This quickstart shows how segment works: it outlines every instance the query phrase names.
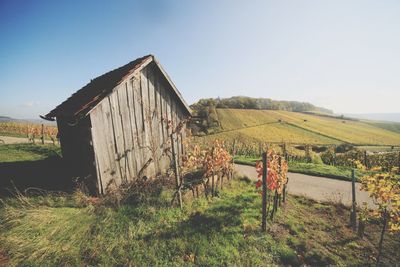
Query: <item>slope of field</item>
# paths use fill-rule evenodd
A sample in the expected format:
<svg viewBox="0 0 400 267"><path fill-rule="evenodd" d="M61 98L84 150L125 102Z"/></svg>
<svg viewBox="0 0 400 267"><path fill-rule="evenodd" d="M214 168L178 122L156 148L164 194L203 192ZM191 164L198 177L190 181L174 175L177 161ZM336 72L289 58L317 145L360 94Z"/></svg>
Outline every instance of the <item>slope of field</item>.
<svg viewBox="0 0 400 267"><path fill-rule="evenodd" d="M370 124L376 127L377 127L390 131L395 132L400 134L400 123L392 122L377 122L367 121L366 123Z"/></svg>
<svg viewBox="0 0 400 267"><path fill-rule="evenodd" d="M400 145L400 134L365 122L345 120L340 119L301 113L284 111L266 110L223 109L217 110L219 120L221 125L221 133L213 135L213 138L228 138L228 139L240 137L267 142L281 142L323 144L351 143L355 144L376 145Z"/></svg>
<svg viewBox="0 0 400 267"><path fill-rule="evenodd" d="M274 122L265 124L243 128L229 130L203 137L206 139L216 139L228 141L232 141L236 139L254 142L264 142L279 143L283 142L290 143L319 144L339 144L341 142L332 138L326 137L316 133L313 133L295 126L283 123Z"/></svg>

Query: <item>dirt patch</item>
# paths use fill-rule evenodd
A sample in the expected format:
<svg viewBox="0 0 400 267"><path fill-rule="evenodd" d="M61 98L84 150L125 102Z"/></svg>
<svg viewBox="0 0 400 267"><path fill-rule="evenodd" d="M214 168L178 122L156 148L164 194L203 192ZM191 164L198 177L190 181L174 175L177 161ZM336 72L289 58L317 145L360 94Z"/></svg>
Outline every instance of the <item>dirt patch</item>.
<svg viewBox="0 0 400 267"><path fill-rule="evenodd" d="M8 144L25 143L29 143L29 142L28 138L24 137L20 137L6 136L0 136L0 144ZM45 138L45 143L51 144L54 143L50 140L46 140ZM37 142L35 143L41 143L41 141L38 137L35 141Z"/></svg>

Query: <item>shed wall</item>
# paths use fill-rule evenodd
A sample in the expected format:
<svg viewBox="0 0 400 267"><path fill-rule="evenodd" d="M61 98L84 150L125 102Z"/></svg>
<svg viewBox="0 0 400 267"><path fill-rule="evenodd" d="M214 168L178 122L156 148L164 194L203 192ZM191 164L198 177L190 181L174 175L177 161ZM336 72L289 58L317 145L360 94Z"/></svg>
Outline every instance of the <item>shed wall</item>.
<svg viewBox="0 0 400 267"><path fill-rule="evenodd" d="M186 116L182 105L174 94L170 85L155 64L150 64L134 76L128 77L114 89L112 93L105 98L90 112L91 128L92 136L97 172L97 179L100 193L105 193L110 185L117 186L145 176L150 178L165 173L170 167L171 159L170 136L172 129L168 127L168 120L175 126ZM176 150L179 156L184 153L183 141L185 137L184 128L178 136L176 144Z"/></svg>

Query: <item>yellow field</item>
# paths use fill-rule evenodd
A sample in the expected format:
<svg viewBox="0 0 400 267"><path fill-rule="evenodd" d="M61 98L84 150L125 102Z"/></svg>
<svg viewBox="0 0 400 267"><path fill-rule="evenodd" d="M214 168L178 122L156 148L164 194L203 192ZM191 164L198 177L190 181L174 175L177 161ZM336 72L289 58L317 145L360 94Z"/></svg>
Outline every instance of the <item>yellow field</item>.
<svg viewBox="0 0 400 267"><path fill-rule="evenodd" d="M378 145L400 145L400 134L395 132L383 129L361 121L352 121L307 114L285 111L263 110L223 109L218 109L217 111L221 127L221 133L207 136L207 138L231 139L238 138L250 139L255 141L270 142L305 143L314 144L336 144L345 142L355 144Z"/></svg>
<svg viewBox="0 0 400 267"><path fill-rule="evenodd" d="M22 137L32 136L33 137L37 137L41 136L42 128L41 124L37 124L21 122L0 122L0 135ZM45 137L55 138L57 135L58 131L56 126L50 125L44 125L43 128L43 132Z"/></svg>

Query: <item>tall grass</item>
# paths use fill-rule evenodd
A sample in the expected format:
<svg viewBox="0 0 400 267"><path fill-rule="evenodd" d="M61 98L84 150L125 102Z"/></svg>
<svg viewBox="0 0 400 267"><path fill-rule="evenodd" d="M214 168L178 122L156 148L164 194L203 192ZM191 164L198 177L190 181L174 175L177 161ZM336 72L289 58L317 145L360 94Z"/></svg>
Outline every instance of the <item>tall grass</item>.
<svg viewBox="0 0 400 267"><path fill-rule="evenodd" d="M123 203L118 207L107 204L94 204L79 193L69 196L55 196L27 197L20 195L16 198L3 201L1 211L0 244L8 254L11 266L24 264L40 266L47 265L127 265L146 266L195 264L211 266L220 265L224 263L245 265L260 262L273 262L272 257L267 251L267 246L261 248L263 253L250 258L251 250L257 249L244 239L242 230L243 222L242 212L246 211L246 221L257 223L258 213L253 209L247 210L258 202L258 196L253 192L245 192L236 186L232 190L221 193L221 198L210 200L200 198L186 204L183 210L169 206L172 192L168 190L163 191L156 195L150 196L152 200L141 203L129 204ZM267 237L264 242L272 242ZM250 204L245 206L246 200Z"/></svg>
<svg viewBox="0 0 400 267"><path fill-rule="evenodd" d="M264 234L260 232L261 199L254 189L254 184L247 180L235 180L213 199L198 198L186 203L183 210L170 206L172 192L167 189L149 197L149 201L137 202L122 201L119 207L113 205L95 202L78 192L73 195L47 195L32 197L20 196L2 201L0 209L0 251L6 255L8 265L15 266L168 266L252 266L288 265L295 266L302 264L317 266L332 265L344 265L363 266L372 264L373 259L363 254L375 255L373 242L379 234L379 227L368 225L367 239L359 239L347 227L349 210L341 207L318 203L299 197L289 196L286 204L278 213L273 222L268 222L268 233ZM388 257L383 260L388 266L392 265L400 259L398 247L398 236L388 236L385 244Z"/></svg>

